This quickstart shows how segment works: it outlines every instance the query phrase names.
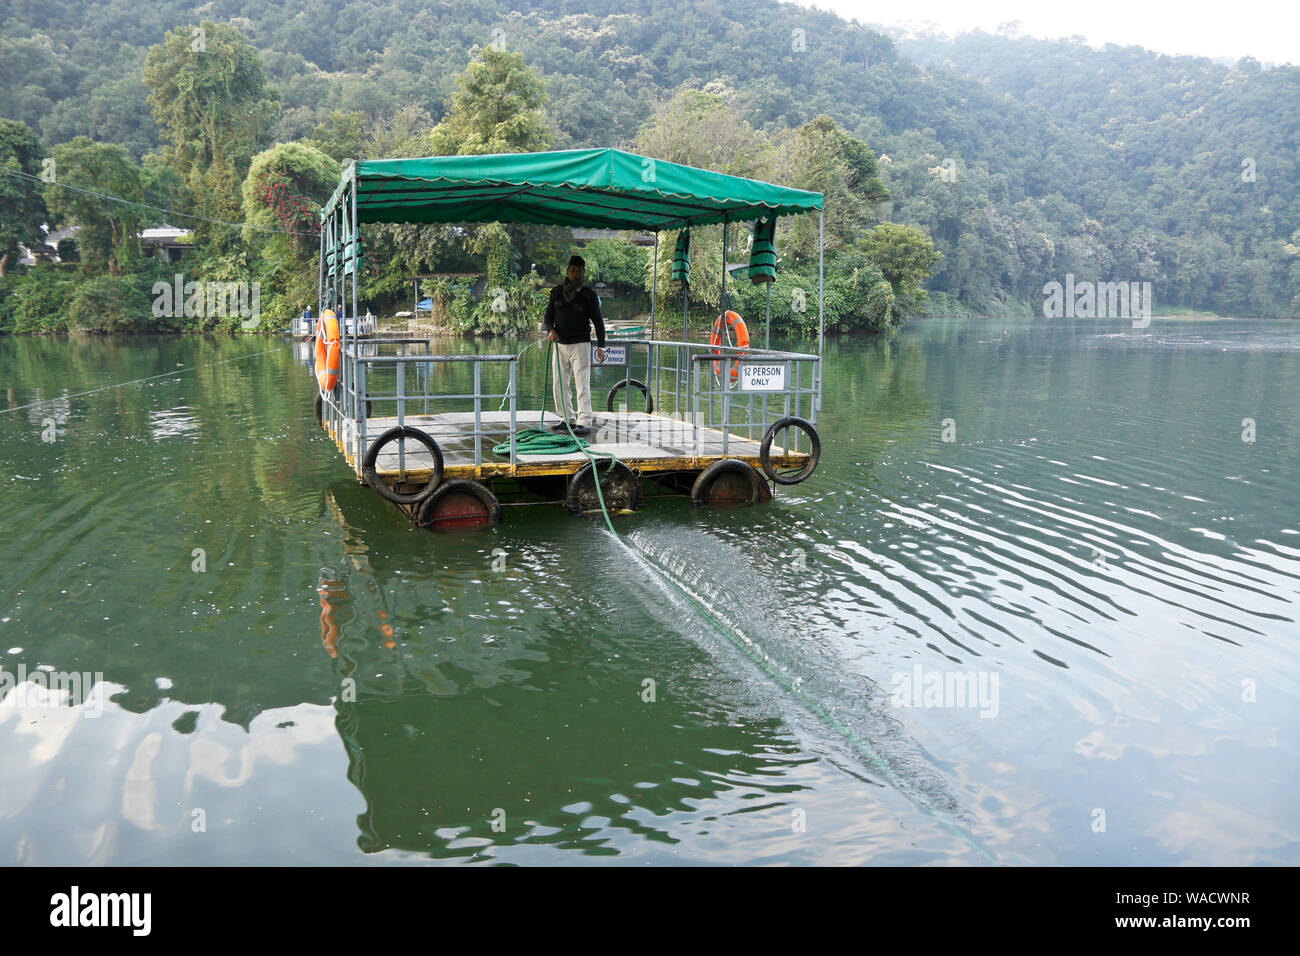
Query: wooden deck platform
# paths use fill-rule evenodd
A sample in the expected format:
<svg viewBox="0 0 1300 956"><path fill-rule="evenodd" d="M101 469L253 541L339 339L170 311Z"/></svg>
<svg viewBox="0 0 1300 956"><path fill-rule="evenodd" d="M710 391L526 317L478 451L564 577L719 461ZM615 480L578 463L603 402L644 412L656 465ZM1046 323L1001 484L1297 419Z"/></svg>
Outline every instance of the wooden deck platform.
<svg viewBox="0 0 1300 956"><path fill-rule="evenodd" d="M645 474L702 470L722 458L737 458L760 469L760 441L712 429L700 429L697 441L690 424L662 415L637 412L596 412L590 435L584 436L593 451L614 453L624 464ZM474 414L466 412L405 416L405 423L426 432L437 442L444 458L444 478L471 478L524 477L573 474L589 460L580 452L564 455L518 455L518 467L512 467L508 457L491 453L494 446L510 439L510 417L508 412L482 412L481 465L475 465ZM433 465L427 450L416 443L407 443L405 480L427 480ZM388 444L375 462L381 478L401 479L396 443ZM808 461L807 451L789 452L773 444L770 461L777 468L799 468ZM353 422L343 422L343 434L332 436L340 445L354 471L360 476L361 462L353 459L356 446ZM371 417L366 422L367 450L388 429L398 425L395 417ZM517 412L516 429L540 426L539 410ZM559 422L551 411L546 414L546 427Z"/></svg>

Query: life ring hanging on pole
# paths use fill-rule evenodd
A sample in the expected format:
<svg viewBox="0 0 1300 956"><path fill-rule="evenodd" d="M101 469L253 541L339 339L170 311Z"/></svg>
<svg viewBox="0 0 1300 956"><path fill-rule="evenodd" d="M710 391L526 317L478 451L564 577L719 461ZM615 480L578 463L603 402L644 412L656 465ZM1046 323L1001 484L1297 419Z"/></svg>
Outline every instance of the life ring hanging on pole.
<svg viewBox="0 0 1300 956"><path fill-rule="evenodd" d="M326 393L332 392L338 383L341 369L341 341L337 316L333 311L328 309L323 312L318 325L315 352L315 372L319 388Z"/></svg>
<svg viewBox="0 0 1300 956"><path fill-rule="evenodd" d="M731 310L727 310L715 321L710 338L710 345L715 355L722 355L720 347L724 344L724 326L735 333L737 347L746 350L750 347L750 339L745 322L739 314ZM740 360L738 358L733 361L730 373L731 382L736 382L739 377ZM722 362L714 361L713 366L714 375L721 375Z"/></svg>

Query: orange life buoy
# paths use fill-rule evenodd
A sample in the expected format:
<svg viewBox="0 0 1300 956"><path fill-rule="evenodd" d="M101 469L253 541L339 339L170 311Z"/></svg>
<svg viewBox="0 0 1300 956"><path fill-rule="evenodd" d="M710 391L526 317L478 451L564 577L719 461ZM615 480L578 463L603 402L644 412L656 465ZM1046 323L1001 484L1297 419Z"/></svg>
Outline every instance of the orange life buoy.
<svg viewBox="0 0 1300 956"><path fill-rule="evenodd" d="M326 310L322 313L318 326L315 353L315 372L319 387L325 392L332 392L338 383L341 369L341 343L337 315L331 310Z"/></svg>
<svg viewBox="0 0 1300 956"><path fill-rule="evenodd" d="M745 322L739 314L728 309L715 321L710 338L710 345L716 347L724 344L723 323L735 333L736 341L736 346L742 349L748 349L750 345L750 340ZM732 362L730 378L733 383L739 378L739 370L740 362L738 358ZM722 362L713 362L713 370L715 374L721 374ZM714 354L722 354L720 348L714 348Z"/></svg>

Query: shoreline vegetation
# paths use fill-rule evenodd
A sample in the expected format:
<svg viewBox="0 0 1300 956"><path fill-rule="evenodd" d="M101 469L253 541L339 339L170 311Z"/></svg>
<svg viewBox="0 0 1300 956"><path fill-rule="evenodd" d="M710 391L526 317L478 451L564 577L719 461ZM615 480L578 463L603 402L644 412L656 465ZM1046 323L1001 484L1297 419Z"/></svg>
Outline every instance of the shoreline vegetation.
<svg viewBox="0 0 1300 956"><path fill-rule="evenodd" d="M223 328L193 329L164 329L137 327L112 331L82 328L51 329L7 334L23 337L74 338L127 338L147 336L206 336L295 337L286 329L261 328L253 330ZM434 325L425 323L406 325L406 319L393 316L377 316L379 332L429 338L489 339L501 337L523 338L543 335L540 331L520 328L505 332L465 331L448 324ZM1038 312L1022 309L996 313L919 313L905 317L906 321L921 322L949 318L994 322L1010 319L1029 319L1047 322L1072 321L1128 321L1123 317L1064 319L1045 317ZM1209 312L1153 309L1152 320L1197 322L1210 321L1241 321L1300 322L1300 318L1223 315ZM873 336L897 330L901 325L884 328L864 328L832 333L828 330L828 336ZM680 334L680 324L670 321L657 326L655 339L671 339ZM689 325L692 336L707 335L711 324L693 319Z"/></svg>
<svg viewBox="0 0 1300 956"><path fill-rule="evenodd" d="M97 64L68 54L91 28L73 15L0 24L0 56L19 66L0 78L0 334L281 331L317 300L319 214L348 164L357 159L502 153L617 145L641 155L819 192L825 196L825 327L828 335L889 330L910 318L1032 316L1043 310L1045 284L1143 287L1144 317L1300 317L1300 185L1288 136L1300 123L1300 68L1242 60L1234 66L1141 50L977 32L948 40L922 34L891 37L823 12L762 0L740 0L719 14L739 47L724 59L696 32L685 0L666 0L652 12L572 16L541 3L525 16L502 7L430 9L426 26L464 39L432 53L404 16L378 17L379 33L287 47L282 10L271 6L247 18L179 24L175 16L108 0L88 42L127 33L144 39ZM430 297L440 325L457 334L500 335L531 331L575 247L588 259L588 279L629 297L657 288L666 314L681 291L670 281L675 232L661 233L658 260L633 235L590 237L548 225L366 225L359 271L359 310L385 316ZM787 216L777 220L778 274L770 289L746 281L750 222L691 231L691 312L702 326L728 307L761 325L771 293L773 334L802 337L817 329L818 223ZM378 58L364 73L339 51L355 47ZM720 302L724 246L733 281ZM239 309L203 306L235 296ZM384 11L390 0L355 0Z"/></svg>

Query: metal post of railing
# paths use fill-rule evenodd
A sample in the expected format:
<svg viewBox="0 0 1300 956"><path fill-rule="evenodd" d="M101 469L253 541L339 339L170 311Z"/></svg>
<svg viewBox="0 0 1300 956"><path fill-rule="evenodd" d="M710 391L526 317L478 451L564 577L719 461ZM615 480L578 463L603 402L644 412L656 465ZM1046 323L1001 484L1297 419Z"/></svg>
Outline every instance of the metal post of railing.
<svg viewBox="0 0 1300 956"><path fill-rule="evenodd" d="M722 450L723 456L726 456L729 445L730 424L729 419L729 391L725 385L726 377L724 373L724 383L723 387L721 417L722 415L721 428L723 433Z"/></svg>
<svg viewBox="0 0 1300 956"><path fill-rule="evenodd" d="M361 464L368 449L367 438L368 418L363 413L360 418L360 424L357 430L357 452L355 460L357 467ZM366 381L366 363L353 359L356 364L356 378L361 397L361 407L365 409Z"/></svg>
<svg viewBox="0 0 1300 956"><path fill-rule="evenodd" d="M692 419L693 441L693 449L695 457L699 457L700 407L700 396L698 390L698 373L695 367L697 363L690 361L688 367L688 394L693 404Z"/></svg>
<svg viewBox="0 0 1300 956"><path fill-rule="evenodd" d="M655 393L654 383L654 379L656 371L653 367L651 349L651 345L647 344L647 351L646 379L647 395L647 412L651 401L650 397ZM628 357L630 364L632 350L629 345Z"/></svg>
<svg viewBox="0 0 1300 956"><path fill-rule="evenodd" d="M708 405L709 419L709 426L711 429L716 427L715 414L717 394L717 377L715 372L708 380L709 386L709 401Z"/></svg>
<svg viewBox="0 0 1300 956"><path fill-rule="evenodd" d="M783 417L789 417L791 413L791 394L790 390L791 374L791 362L785 362L785 378L786 386L783 390L784 408ZM796 403L796 411L798 410Z"/></svg>
<svg viewBox="0 0 1300 956"><path fill-rule="evenodd" d="M396 363L396 378L397 412L398 425L402 427L405 423L404 417L405 415L405 381L406 361Z"/></svg>
<svg viewBox="0 0 1300 956"><path fill-rule="evenodd" d="M682 382L681 365L682 347L674 345L674 396L673 417L685 422L685 416L681 399L681 386Z"/></svg>
<svg viewBox="0 0 1300 956"><path fill-rule="evenodd" d="M517 362L511 361L509 365L509 382L510 428L510 460L512 469L517 465L516 444L516 427L517 405L516 395L517 377Z"/></svg>
<svg viewBox="0 0 1300 956"><path fill-rule="evenodd" d="M630 415L632 411L632 402L630 397L631 367L632 362L631 357L632 348L629 343L625 356L625 379L623 392L626 405L626 411Z"/></svg>
<svg viewBox="0 0 1300 956"><path fill-rule="evenodd" d="M796 414L801 410L799 395L802 389L802 371L803 361L795 362L795 400ZM797 449L799 432L795 430L795 443Z"/></svg>
<svg viewBox="0 0 1300 956"><path fill-rule="evenodd" d="M476 467L482 465L482 407L481 384L481 361L475 360L473 364L474 408L474 416L475 428L474 435L475 463Z"/></svg>

